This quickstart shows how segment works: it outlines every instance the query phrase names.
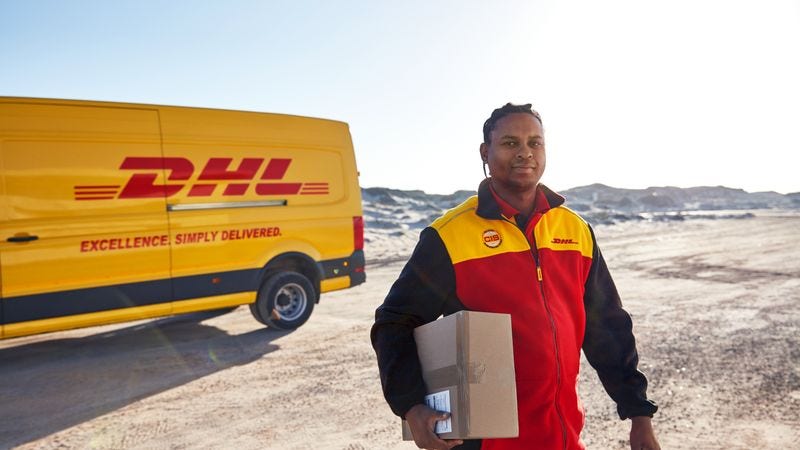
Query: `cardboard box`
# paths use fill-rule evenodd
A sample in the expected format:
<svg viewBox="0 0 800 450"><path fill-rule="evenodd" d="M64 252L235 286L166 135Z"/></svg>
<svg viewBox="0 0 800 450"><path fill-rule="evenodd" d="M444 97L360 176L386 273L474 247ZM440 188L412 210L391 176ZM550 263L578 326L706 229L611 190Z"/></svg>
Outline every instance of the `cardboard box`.
<svg viewBox="0 0 800 450"><path fill-rule="evenodd" d="M519 432L511 323L511 315L468 311L462 311L414 329L414 335L428 393L426 401L436 409L451 412L450 420L437 422L436 433L443 439L468 439L517 437ZM403 440L413 440L408 425L403 421Z"/></svg>

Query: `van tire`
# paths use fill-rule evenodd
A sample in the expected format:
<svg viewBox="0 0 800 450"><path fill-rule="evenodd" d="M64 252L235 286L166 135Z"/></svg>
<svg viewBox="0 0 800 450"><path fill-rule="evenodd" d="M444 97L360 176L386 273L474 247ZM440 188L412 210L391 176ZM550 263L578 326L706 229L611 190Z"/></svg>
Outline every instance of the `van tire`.
<svg viewBox="0 0 800 450"><path fill-rule="evenodd" d="M264 282L258 292L256 302L251 305L251 311L257 320L271 328L286 330L294 329L304 324L309 318L313 310L316 294L312 283L302 274L295 272L279 272L268 277Z"/></svg>
<svg viewBox="0 0 800 450"><path fill-rule="evenodd" d="M268 323L263 319L258 311L257 305L257 301L253 303L249 304L249 308L252 315L258 322L268 327Z"/></svg>

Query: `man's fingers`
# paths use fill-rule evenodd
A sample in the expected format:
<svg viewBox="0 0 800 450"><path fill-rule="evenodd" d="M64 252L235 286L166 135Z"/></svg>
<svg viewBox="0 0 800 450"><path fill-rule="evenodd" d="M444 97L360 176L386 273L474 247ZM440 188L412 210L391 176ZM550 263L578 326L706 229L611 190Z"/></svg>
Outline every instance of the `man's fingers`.
<svg viewBox="0 0 800 450"><path fill-rule="evenodd" d="M463 443L461 439L447 440L441 439L435 432L435 426L438 421L446 420L451 417L450 412L436 411L422 404L413 406L406 415L406 419L411 429L414 441L419 448L434 450L448 450Z"/></svg>
<svg viewBox="0 0 800 450"><path fill-rule="evenodd" d="M427 428L429 431L428 438L426 446L419 448L432 449L440 449L445 450L450 449L459 444L460 443L453 443L453 440L444 440L438 437L435 433L436 422L446 420L451 416L449 412L434 411L434 413L428 416L428 424Z"/></svg>
<svg viewBox="0 0 800 450"><path fill-rule="evenodd" d="M420 439L420 441L415 441L416 445L421 449L434 450L448 450L454 447L463 443L463 441L459 440L443 440L439 438L434 434L430 434L426 440Z"/></svg>
<svg viewBox="0 0 800 450"><path fill-rule="evenodd" d="M423 443L416 443L419 448L430 450L448 450L463 443L463 440L444 440L433 437L430 441Z"/></svg>
<svg viewBox="0 0 800 450"><path fill-rule="evenodd" d="M446 420L451 417L449 412L438 412L437 410L437 415L431 417L434 419L433 422L434 423L438 421Z"/></svg>

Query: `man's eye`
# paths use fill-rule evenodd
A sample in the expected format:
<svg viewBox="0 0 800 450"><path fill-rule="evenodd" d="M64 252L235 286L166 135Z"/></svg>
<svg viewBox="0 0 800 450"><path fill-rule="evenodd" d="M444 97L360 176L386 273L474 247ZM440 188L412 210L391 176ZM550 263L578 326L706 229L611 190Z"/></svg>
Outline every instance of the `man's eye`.
<svg viewBox="0 0 800 450"><path fill-rule="evenodd" d="M539 147L543 145L544 144L540 141L533 141L528 144L532 147Z"/></svg>
<svg viewBox="0 0 800 450"><path fill-rule="evenodd" d="M511 147L516 147L518 145L517 142L513 141L507 141L503 144L506 146Z"/></svg>

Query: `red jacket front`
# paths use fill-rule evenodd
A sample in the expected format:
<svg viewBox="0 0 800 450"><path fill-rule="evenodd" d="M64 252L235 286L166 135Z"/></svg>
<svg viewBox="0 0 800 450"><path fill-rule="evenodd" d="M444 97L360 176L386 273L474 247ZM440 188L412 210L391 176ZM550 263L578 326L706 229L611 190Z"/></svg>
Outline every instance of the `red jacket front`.
<svg viewBox="0 0 800 450"><path fill-rule="evenodd" d="M569 449L584 448L579 439L583 423L583 414L577 392L581 348L616 402L621 418L653 414L656 405L646 399L646 379L636 368L638 362L629 316L622 308L615 288L597 247L590 227L576 214L562 206L563 198L541 186L540 205L522 230L514 218L503 214L503 208L492 194L487 183L482 183L478 197L472 197L435 221L422 234L417 248L381 307L377 311L372 336L378 358L385 395L392 409L401 416L424 397L425 391L413 342L413 328L460 309L511 314L512 322L520 433L517 439L484 439L483 449Z"/></svg>

